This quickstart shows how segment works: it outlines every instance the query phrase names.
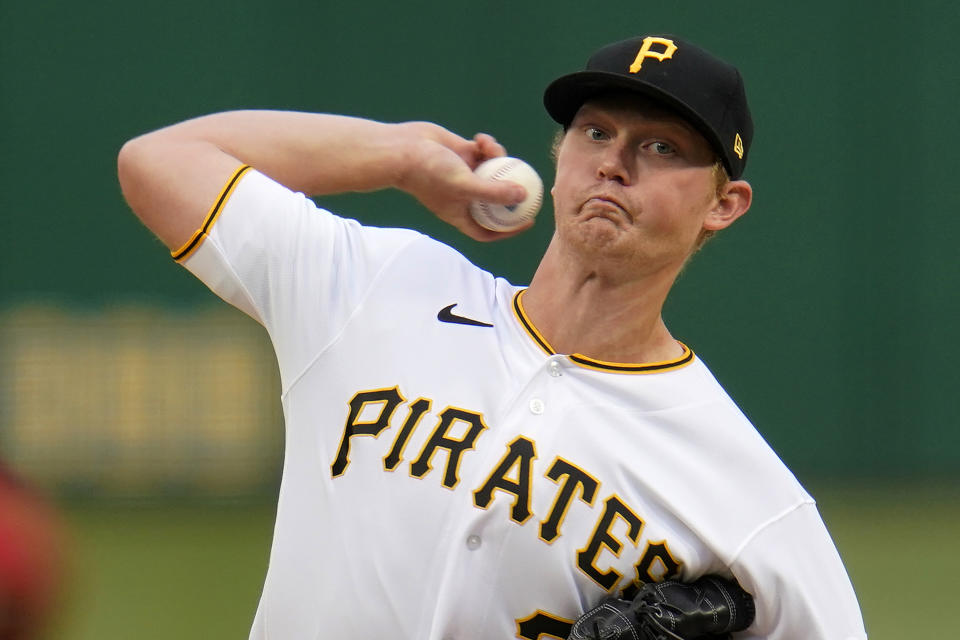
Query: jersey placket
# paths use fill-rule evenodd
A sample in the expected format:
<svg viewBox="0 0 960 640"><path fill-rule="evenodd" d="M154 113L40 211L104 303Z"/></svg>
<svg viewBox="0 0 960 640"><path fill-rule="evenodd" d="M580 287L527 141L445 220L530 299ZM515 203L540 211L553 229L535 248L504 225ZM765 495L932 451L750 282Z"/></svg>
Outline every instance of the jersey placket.
<svg viewBox="0 0 960 640"><path fill-rule="evenodd" d="M520 391L501 410L490 416L491 433L485 434L486 446L478 448L476 462L469 476L465 475L463 481L474 493L471 506L460 511L456 525L448 528L449 536L445 542L449 557L439 591L441 598L449 600L447 608L438 604L437 611L450 611L449 619L435 624L429 636L438 640L481 640L483 630L489 631L491 619L504 616L497 581L512 573L503 566L502 555L514 536L527 534L521 528L538 527L543 514L532 513L535 491L531 489L526 509L531 510L523 522L516 522L516 496L499 489L482 496L482 490L500 464L509 459L514 447L529 446L537 447L538 440L543 440L548 450L555 433L550 423L562 410L564 373L567 367L574 366L565 356L556 355L545 357L540 353L541 364L530 372L528 380L515 380ZM534 486L541 480L549 461L538 457L532 461L531 480Z"/></svg>

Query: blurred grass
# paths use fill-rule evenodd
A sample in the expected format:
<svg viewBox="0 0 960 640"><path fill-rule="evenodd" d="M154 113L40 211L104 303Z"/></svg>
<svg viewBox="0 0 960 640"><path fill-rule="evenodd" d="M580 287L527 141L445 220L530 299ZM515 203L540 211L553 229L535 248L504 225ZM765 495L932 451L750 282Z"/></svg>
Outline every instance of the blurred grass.
<svg viewBox="0 0 960 640"><path fill-rule="evenodd" d="M957 625L952 619L953 599L960 576L960 485L953 480L937 484L893 484L878 486L826 486L812 491L817 500L822 514L844 560L860 601L868 634L871 640L902 640L906 638L957 638Z"/></svg>
<svg viewBox="0 0 960 640"><path fill-rule="evenodd" d="M112 506L94 505L66 507L63 512L73 540L73 575L65 606L52 637L67 640L202 638L209 639L247 638L260 593L268 559L274 512L273 505L190 505Z"/></svg>
<svg viewBox="0 0 960 640"><path fill-rule="evenodd" d="M193 638L217 639L246 638L254 614L268 558L273 516L273 505L246 505L106 506L102 505L66 506L63 512L73 538L74 574L70 596L53 637L66 640ZM859 597L871 640L954 637L955 625L949 623L950 597L960 575L960 486L844 486L828 485L811 488L849 571Z"/></svg>

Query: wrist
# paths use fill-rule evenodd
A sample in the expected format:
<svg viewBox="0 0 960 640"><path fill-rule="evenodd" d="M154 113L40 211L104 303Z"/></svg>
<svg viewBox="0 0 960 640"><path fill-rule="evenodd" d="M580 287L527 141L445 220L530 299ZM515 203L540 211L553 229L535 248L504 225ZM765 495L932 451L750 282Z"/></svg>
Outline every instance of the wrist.
<svg viewBox="0 0 960 640"><path fill-rule="evenodd" d="M394 129L390 145L394 153L390 178L392 187L409 193L413 188L431 146L435 144L426 134L422 125L427 123L408 122L391 125Z"/></svg>

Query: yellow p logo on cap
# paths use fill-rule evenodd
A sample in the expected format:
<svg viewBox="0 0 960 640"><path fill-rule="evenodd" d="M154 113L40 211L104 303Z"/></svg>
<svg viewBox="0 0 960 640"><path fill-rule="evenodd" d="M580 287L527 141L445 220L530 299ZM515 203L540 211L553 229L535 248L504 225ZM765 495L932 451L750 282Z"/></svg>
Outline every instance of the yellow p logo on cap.
<svg viewBox="0 0 960 640"><path fill-rule="evenodd" d="M641 68L645 58L654 58L663 61L671 58L678 49L673 40L653 36L649 36L644 39L635 59L628 70L632 73L637 73ZM660 45L664 47L663 52L650 49L654 45Z"/></svg>

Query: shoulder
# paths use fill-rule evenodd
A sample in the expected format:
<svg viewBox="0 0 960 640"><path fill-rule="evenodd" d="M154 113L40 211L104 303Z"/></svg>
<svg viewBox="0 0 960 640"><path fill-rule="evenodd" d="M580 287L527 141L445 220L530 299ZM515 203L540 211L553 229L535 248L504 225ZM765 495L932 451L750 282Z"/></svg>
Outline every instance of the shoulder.
<svg viewBox="0 0 960 640"><path fill-rule="evenodd" d="M670 393L674 394L674 408L664 412L662 419L670 424L669 434L681 455L674 462L681 471L673 474L673 490L682 496L677 505L696 530L704 531L718 555L730 563L745 542L767 523L802 505L813 504L813 500L781 458L750 420L721 386L703 361L696 357L688 367L663 375L664 380L672 380Z"/></svg>
<svg viewBox="0 0 960 640"><path fill-rule="evenodd" d="M179 250L172 252L175 259L189 265L188 259L195 252L203 252L204 246L212 244L233 261L261 261L257 256L274 255L293 268L298 264L312 266L318 260L328 264L372 261L376 263L386 262L409 245L426 240L426 236L412 229L367 226L346 215L324 208L301 192L296 192L251 167L241 167L227 183L194 238Z"/></svg>

